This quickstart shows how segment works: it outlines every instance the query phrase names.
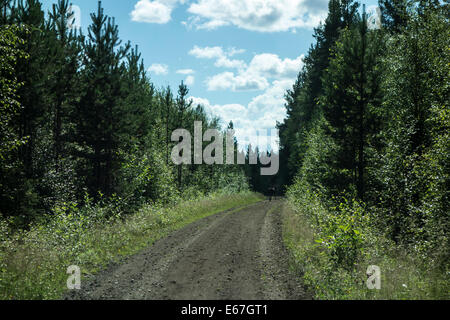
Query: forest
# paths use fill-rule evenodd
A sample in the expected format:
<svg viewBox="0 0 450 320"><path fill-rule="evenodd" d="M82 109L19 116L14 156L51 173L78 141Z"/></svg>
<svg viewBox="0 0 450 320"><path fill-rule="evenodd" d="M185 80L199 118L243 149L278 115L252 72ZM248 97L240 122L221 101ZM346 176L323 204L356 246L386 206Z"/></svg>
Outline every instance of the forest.
<svg viewBox="0 0 450 320"><path fill-rule="evenodd" d="M120 40L118 27L113 19L105 14L100 2L97 12L91 14L92 22L86 36L67 26L70 16L68 1L58 1L46 19L40 1L1 1L2 47L2 118L0 181L1 213L18 226L24 226L47 213L62 203L85 203L87 199L108 201L114 197L129 214L146 201L168 203L178 197L187 198L225 188L235 191L248 188L242 169L236 166L175 166L170 157L174 144L171 140L172 131L179 128L193 129L194 121L203 121L203 131L212 128L220 130L217 119L210 119L201 106L194 106L187 98L190 90L182 82L176 92L170 87L158 92L147 75L138 48Z"/></svg>
<svg viewBox="0 0 450 320"><path fill-rule="evenodd" d="M312 286L326 298L353 297L347 289L354 283L354 270L360 265L378 264L398 275L404 272L405 281L424 281L422 292L415 292L419 297L448 296L448 284L443 276L448 273L450 257L449 229L449 167L450 163L449 114L449 81L450 61L449 4L435 1L380 0L381 28L369 28L367 22L369 18L355 0L329 1L329 13L327 19L314 33L316 43L312 45L295 85L286 95L287 118L279 124L282 162L288 162L281 170L279 181L287 187L287 196L295 209L312 226L316 244L324 250L320 259L304 268ZM300 258L309 259L314 255L313 248L309 251L299 252ZM403 261L406 271L393 264L389 259ZM437 273L442 280L441 286L430 278ZM326 269L327 275L316 275ZM430 276L426 281L423 274Z"/></svg>
<svg viewBox="0 0 450 320"><path fill-rule="evenodd" d="M49 239L45 246L74 245L64 258L54 258L62 265L71 259L86 260L92 269L111 258L106 252L102 258L86 257L97 240L84 232L132 217L138 211L175 206L185 200L201 199L219 194L233 197L233 203L244 202L236 196L256 197L250 190L264 194L272 187L285 196L299 224L308 225L313 241L286 239L297 261L308 261L301 271L307 284L322 298L356 298L349 293L358 281L355 271L375 263L396 273L391 260L403 256L405 265L414 265L412 274L406 266L404 275L424 285L409 297L448 298L448 279L450 255L449 229L450 115L449 105L450 37L448 0L379 0L381 23L378 27L369 26L370 17L358 2L351 0L329 0L328 18L314 30L314 39L293 87L285 94L287 118L277 125L280 133L280 173L275 176L260 176L260 165L175 165L171 160L171 150L177 144L170 139L174 129L185 128L194 133L194 121L202 121L204 130L215 129L222 131L219 118L211 118L201 105L191 105L188 88L182 81L178 88L156 89L147 73L138 47L121 40L118 25L105 13L100 1L86 34L68 27L71 17L69 0L59 0L47 15L38 0L0 0L0 238L2 242L0 250L0 298L22 297L54 298L60 290L34 289L33 283L51 283L52 274L23 280L23 291L16 291L20 269L12 261L17 240L33 252L41 250L35 243ZM259 159L260 151L248 146L246 158L255 151ZM290 235L303 230L292 222ZM388 298L405 298L394 294ZM227 129L234 129L231 121Z"/></svg>

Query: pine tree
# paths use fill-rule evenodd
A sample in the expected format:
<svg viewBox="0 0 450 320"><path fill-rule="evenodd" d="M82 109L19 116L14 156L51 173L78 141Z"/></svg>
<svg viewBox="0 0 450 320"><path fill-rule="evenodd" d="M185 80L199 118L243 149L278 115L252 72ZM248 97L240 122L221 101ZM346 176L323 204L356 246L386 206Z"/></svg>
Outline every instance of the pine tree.
<svg viewBox="0 0 450 320"><path fill-rule="evenodd" d="M50 155L45 151L47 142L51 139L51 132L49 128L49 107L47 102L50 97L49 86L49 75L51 71L51 57L49 43L51 37L48 25L45 21L41 3L37 0L19 0L10 9L10 23L19 24L27 27L19 35L24 41L21 47L28 58L19 60L15 71L18 81L23 84L17 92L18 99L22 107L19 114L14 120L14 125L18 130L20 139L28 141L19 148L17 161L23 167L17 175L17 182L16 195L18 200L17 207L21 210L22 222L27 223L35 216L41 215L48 206L45 196L46 191L41 184L45 174L45 168L41 165L50 160Z"/></svg>
<svg viewBox="0 0 450 320"><path fill-rule="evenodd" d="M170 138L169 134L170 130L170 121L171 111L173 107L173 96L170 87L167 87L164 97L164 119L165 123L166 139L166 164L169 164L169 158Z"/></svg>
<svg viewBox="0 0 450 320"><path fill-rule="evenodd" d="M281 174L285 176L285 184L290 184L301 167L306 150L306 140L308 133L315 125L315 121L319 118L320 110L318 106L318 99L323 94L322 78L325 71L328 67L332 49L342 30L351 26L356 22L358 3L351 0L331 0L329 3L329 12L324 24L315 29L314 34L316 42L309 51L304 61L305 65L299 74L297 80L292 89L287 92L286 99L287 117L283 124L277 125L280 132L280 156L283 162L287 162L287 169L282 168Z"/></svg>
<svg viewBox="0 0 450 320"><path fill-rule="evenodd" d="M12 21L11 8L11 0L0 0L0 25L4 25L8 24Z"/></svg>
<svg viewBox="0 0 450 320"><path fill-rule="evenodd" d="M448 212L448 157L449 153L448 136L449 116L448 118L449 75L448 71L449 53L445 48L449 45L449 32L447 14L444 8L435 8L411 17L410 23L403 33L391 39L386 60L386 74L383 85L384 91L384 102L386 113L386 127L382 134L386 145L378 178L383 185L379 193L383 215L381 220L389 235L398 242L406 242L419 239L429 241L434 245L441 246L449 240L445 235L449 231Z"/></svg>
<svg viewBox="0 0 450 320"><path fill-rule="evenodd" d="M17 156L17 151L20 146L26 143L26 140L20 137L18 127L14 120L20 112L22 107L19 101L17 94L20 84L14 72L18 62L27 59L27 55L21 48L23 45L23 40L18 36L26 31L25 27L20 28L16 26L0 26L0 216L11 216L22 214L21 209L23 208L20 204L23 200L23 194L24 188L20 184L24 182L21 172L23 168Z"/></svg>
<svg viewBox="0 0 450 320"><path fill-rule="evenodd" d="M382 47L381 35L378 31L368 31L365 10L363 16L358 25L344 32L338 42L329 68L324 78L324 95L321 99L325 117L329 124L329 132L335 140L340 149L336 156L341 174L335 181L337 190L343 191L354 186L360 199L365 199L366 187L367 162L366 155L372 135L376 135L379 130L379 121L376 116L381 101L380 80L381 74L379 57Z"/></svg>
<svg viewBox="0 0 450 320"><path fill-rule="evenodd" d="M120 166L120 161L117 157L117 151L119 147L119 137L120 129L118 125L122 116L121 104L123 97L122 78L125 66L120 62L126 57L130 45L121 46L118 34L118 27L112 19L105 15L100 1L99 1L97 14L91 14L92 23L88 29L88 38L84 44L84 54L82 76L84 91L76 108L77 142L82 149L78 154L86 161L87 167L81 168L81 174L87 178L87 185L91 194L97 196L99 191L107 196L113 195L117 183L114 179L114 173Z"/></svg>
<svg viewBox="0 0 450 320"><path fill-rule="evenodd" d="M146 149L150 147L150 133L152 122L152 117L151 113L157 110L153 110L155 90L152 84L148 81L142 59L137 46L126 56L126 71L124 71L123 79L122 94L124 98L120 110L120 121L119 126L121 145L125 150L129 150L129 146L137 145L142 149Z"/></svg>
<svg viewBox="0 0 450 320"><path fill-rule="evenodd" d="M177 115L177 128L181 129L185 129L186 119L186 113L192 106L192 100L187 101L187 97L189 93L189 89L182 81L178 89L178 95L176 99ZM178 186L181 191L182 187L183 187L182 182L183 166L179 165L177 169L178 171Z"/></svg>
<svg viewBox="0 0 450 320"><path fill-rule="evenodd" d="M408 8L409 6L408 0L379 0L379 5L382 15L382 22L385 28L393 32L399 32L407 25L409 18Z"/></svg>
<svg viewBox="0 0 450 320"><path fill-rule="evenodd" d="M52 82L50 86L53 98L51 111L53 120L53 146L55 163L58 171L59 162L63 155L63 146L65 138L63 136L68 134L69 120L70 115L73 111L75 100L78 95L78 70L80 66L80 55L81 49L80 42L81 38L77 35L77 32L68 27L71 17L70 6L68 0L59 0L58 3L53 5L52 10L49 15L50 25L50 32L54 34L53 41L48 45L53 49L52 66L53 73L51 77Z"/></svg>
<svg viewBox="0 0 450 320"><path fill-rule="evenodd" d="M36 150L36 144L41 138L37 137L39 127L45 124L45 119L48 114L48 108L45 102L47 84L44 79L48 79L49 70L48 67L49 48L45 45L48 43L48 35L45 24L44 13L38 0L19 0L15 11L15 21L25 24L31 31L23 36L25 42L24 49L30 58L18 64L17 73L19 81L24 83L17 94L20 96L20 102L23 107L20 118L20 129L22 138L27 138L27 144L22 147L20 154L23 165L24 163L26 177L29 179L37 178L38 174L38 168L33 165L33 156Z"/></svg>

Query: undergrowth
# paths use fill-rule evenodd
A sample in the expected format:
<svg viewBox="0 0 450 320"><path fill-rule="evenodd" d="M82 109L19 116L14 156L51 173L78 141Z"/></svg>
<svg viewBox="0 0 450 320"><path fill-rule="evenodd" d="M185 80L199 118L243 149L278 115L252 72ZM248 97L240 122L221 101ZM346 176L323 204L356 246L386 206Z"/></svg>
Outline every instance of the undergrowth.
<svg viewBox="0 0 450 320"><path fill-rule="evenodd" d="M291 266L302 279L308 290L312 292L316 299L335 300L406 300L449 299L450 284L448 278L450 274L448 263L440 265L423 256L423 253L402 247L387 239L370 225L369 214L363 206L356 202L343 200L338 207L325 207L318 196L313 194L303 194L301 202L298 197L287 200L283 208L283 239L292 256ZM378 266L381 271L381 289L369 289L367 285L368 275L368 266Z"/></svg>
<svg viewBox="0 0 450 320"><path fill-rule="evenodd" d="M139 252L175 230L204 217L233 208L249 205L261 200L261 196L250 192L244 192L236 194L221 192L189 200L181 201L169 207L155 204L142 206L135 214L122 217L120 207L113 202L95 205L88 202L80 208L74 203L60 205L54 209L52 217L30 226L29 230L12 231L6 220L0 222L0 299L60 299L66 290L67 268L72 265L79 266L83 275L92 274L102 269L110 263Z"/></svg>

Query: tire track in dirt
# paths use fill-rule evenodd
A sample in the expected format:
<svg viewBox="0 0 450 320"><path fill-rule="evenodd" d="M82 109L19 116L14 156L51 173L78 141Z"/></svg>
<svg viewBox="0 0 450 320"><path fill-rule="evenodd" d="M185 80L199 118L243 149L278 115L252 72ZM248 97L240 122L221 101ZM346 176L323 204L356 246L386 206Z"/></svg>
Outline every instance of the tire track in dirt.
<svg viewBox="0 0 450 320"><path fill-rule="evenodd" d="M109 299L154 300L223 300L302 299L307 298L297 277L290 274L288 270L288 255L282 243L280 209L281 201L269 202L265 201L239 210L229 210L200 220L173 233L142 252L129 258L120 264L114 264L99 274L82 283L82 290L70 292L65 298L70 299L86 299L105 300Z"/></svg>

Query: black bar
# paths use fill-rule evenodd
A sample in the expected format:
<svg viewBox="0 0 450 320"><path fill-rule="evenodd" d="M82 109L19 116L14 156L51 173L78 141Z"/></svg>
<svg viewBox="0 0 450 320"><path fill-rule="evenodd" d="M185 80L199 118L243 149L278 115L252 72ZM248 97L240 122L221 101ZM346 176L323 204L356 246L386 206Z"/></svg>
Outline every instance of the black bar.
<svg viewBox="0 0 450 320"><path fill-rule="evenodd" d="M42 313L47 318L53 316L59 319L69 316L84 319L94 314L99 316L103 319L110 316L114 317L123 316L124 320L139 319L171 319L175 320L192 319L198 320L207 319L253 320L266 319L319 319L325 316L330 319L339 318L354 318L363 319L375 317L382 319L395 315L403 316L412 315L417 315L417 312L440 312L441 308L445 315L449 306L449 301L1 301L0 305L1 315L6 315L8 310L17 317L22 312L30 312L35 317Z"/></svg>

